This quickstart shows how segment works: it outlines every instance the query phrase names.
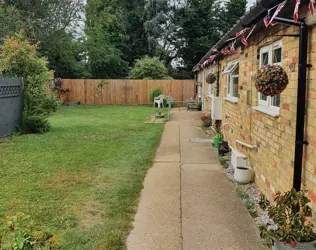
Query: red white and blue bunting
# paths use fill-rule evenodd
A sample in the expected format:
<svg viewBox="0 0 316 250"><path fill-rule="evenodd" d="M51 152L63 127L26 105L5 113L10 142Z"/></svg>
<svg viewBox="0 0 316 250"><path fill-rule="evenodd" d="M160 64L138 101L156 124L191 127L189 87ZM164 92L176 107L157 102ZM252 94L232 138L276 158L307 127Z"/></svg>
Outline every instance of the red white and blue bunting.
<svg viewBox="0 0 316 250"><path fill-rule="evenodd" d="M235 36L225 41L230 42L228 45L220 50L216 47L212 48L211 53L215 53L209 57L205 59L205 61L197 66L198 70L207 67L214 62L216 58L220 55L232 55L237 53L235 46L236 42L240 39L240 41L244 46L248 46L248 40L252 34L257 25L253 25L255 26L245 28L235 34ZM284 8L288 2L288 0L286 0L268 10L268 14L263 20L266 27L272 26L278 24L274 20ZM302 0L296 0L293 16L294 21L298 23L299 15L299 8ZM309 8L311 15L314 15L315 9L316 0L310 0L309 4ZM276 8L272 16L269 14Z"/></svg>

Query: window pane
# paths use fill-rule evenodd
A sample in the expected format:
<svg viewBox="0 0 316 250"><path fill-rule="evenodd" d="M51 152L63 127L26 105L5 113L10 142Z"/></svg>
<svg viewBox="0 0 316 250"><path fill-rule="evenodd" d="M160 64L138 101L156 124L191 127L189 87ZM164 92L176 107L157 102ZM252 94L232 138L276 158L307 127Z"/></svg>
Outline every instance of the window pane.
<svg viewBox="0 0 316 250"><path fill-rule="evenodd" d="M260 100L265 101L267 101L267 96L261 93L260 94Z"/></svg>
<svg viewBox="0 0 316 250"><path fill-rule="evenodd" d="M271 105L275 107L280 107L280 94L276 95L271 98Z"/></svg>
<svg viewBox="0 0 316 250"><path fill-rule="evenodd" d="M232 73L232 75L239 75L239 65Z"/></svg>
<svg viewBox="0 0 316 250"><path fill-rule="evenodd" d="M262 52L261 62L261 66L266 65L270 64L269 63L269 53L267 52L263 53Z"/></svg>
<svg viewBox="0 0 316 250"><path fill-rule="evenodd" d="M278 49L274 49L273 52L273 61L271 62L276 63L280 63L282 59L282 48L276 48Z"/></svg>
<svg viewBox="0 0 316 250"><path fill-rule="evenodd" d="M209 84L208 86L209 90L208 88L209 92L208 90L210 96L211 94L212 96L212 90L213 84Z"/></svg>
<svg viewBox="0 0 316 250"><path fill-rule="evenodd" d="M239 79L238 77L234 77L232 78L233 90L233 95L234 97L238 97L238 83Z"/></svg>
<svg viewBox="0 0 316 250"><path fill-rule="evenodd" d="M227 93L229 96L230 92L230 75L227 75Z"/></svg>

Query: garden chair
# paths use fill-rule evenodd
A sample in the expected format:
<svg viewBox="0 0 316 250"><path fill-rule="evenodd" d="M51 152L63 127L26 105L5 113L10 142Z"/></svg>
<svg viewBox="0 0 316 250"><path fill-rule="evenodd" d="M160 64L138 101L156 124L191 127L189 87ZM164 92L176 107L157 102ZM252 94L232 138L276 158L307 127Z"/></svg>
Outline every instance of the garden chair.
<svg viewBox="0 0 316 250"><path fill-rule="evenodd" d="M154 107L155 107L157 103L158 108L161 108L161 106L164 107L164 99L167 97L164 95L159 95L159 96L154 98Z"/></svg>

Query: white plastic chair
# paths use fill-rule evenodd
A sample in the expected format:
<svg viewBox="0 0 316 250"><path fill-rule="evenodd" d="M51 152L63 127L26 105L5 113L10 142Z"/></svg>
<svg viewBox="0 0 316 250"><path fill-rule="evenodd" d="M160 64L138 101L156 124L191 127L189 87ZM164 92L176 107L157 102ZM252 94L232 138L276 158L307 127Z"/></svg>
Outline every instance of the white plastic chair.
<svg viewBox="0 0 316 250"><path fill-rule="evenodd" d="M155 108L157 103L158 108L161 108L161 106L164 107L164 103L165 95L161 95L159 96L154 98L154 106Z"/></svg>

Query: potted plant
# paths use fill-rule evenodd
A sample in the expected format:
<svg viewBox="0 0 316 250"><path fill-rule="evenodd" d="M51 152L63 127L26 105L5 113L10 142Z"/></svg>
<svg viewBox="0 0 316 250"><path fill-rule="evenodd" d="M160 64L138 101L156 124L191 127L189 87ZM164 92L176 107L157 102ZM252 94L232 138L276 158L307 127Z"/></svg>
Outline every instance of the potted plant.
<svg viewBox="0 0 316 250"><path fill-rule="evenodd" d="M256 86L257 91L267 96L273 96L282 93L288 84L289 80L287 75L285 71L281 66L277 65L265 65L260 69L258 71L255 87Z"/></svg>
<svg viewBox="0 0 316 250"><path fill-rule="evenodd" d="M302 249L310 250L315 249L315 235L313 231L313 225L311 221L312 211L308 204L310 201L306 194L306 191L301 191L297 192L294 188L292 190L285 193L282 196L280 192L277 193L274 201L276 205L272 205L262 196L259 204L261 208L268 211L268 213L274 224L268 224L260 226L260 235L263 240L263 243L268 246L272 246L272 250L279 250Z"/></svg>
<svg viewBox="0 0 316 250"><path fill-rule="evenodd" d="M211 119L210 115L203 114L201 117L202 125L204 127L210 127L211 123Z"/></svg>
<svg viewBox="0 0 316 250"><path fill-rule="evenodd" d="M211 84L215 83L216 79L217 79L215 75L213 73L209 73L211 74L208 74L206 78L206 82L209 84Z"/></svg>

